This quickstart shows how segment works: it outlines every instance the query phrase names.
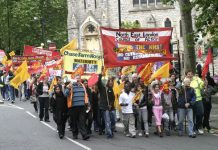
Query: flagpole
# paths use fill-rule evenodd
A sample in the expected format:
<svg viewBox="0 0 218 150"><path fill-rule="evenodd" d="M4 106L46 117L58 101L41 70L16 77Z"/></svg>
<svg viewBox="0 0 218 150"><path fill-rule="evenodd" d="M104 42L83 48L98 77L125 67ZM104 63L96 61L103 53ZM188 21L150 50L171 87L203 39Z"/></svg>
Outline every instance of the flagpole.
<svg viewBox="0 0 218 150"><path fill-rule="evenodd" d="M120 0L118 0L118 15L119 25L119 29L121 29L121 7Z"/></svg>
<svg viewBox="0 0 218 150"><path fill-rule="evenodd" d="M214 65L213 52L213 47L211 47L212 59L212 65L213 77L215 74L214 69Z"/></svg>

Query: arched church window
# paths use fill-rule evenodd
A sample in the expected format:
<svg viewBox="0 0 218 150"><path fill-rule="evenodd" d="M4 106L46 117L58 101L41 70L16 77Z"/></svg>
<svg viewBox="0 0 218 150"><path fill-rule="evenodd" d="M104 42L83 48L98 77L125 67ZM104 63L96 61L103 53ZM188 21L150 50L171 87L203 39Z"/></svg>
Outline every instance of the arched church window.
<svg viewBox="0 0 218 150"><path fill-rule="evenodd" d="M90 24L87 26L88 32L92 33L95 32L96 29L95 28L92 24Z"/></svg>
<svg viewBox="0 0 218 150"><path fill-rule="evenodd" d="M165 27L171 27L171 22L169 18L167 18L164 23Z"/></svg>

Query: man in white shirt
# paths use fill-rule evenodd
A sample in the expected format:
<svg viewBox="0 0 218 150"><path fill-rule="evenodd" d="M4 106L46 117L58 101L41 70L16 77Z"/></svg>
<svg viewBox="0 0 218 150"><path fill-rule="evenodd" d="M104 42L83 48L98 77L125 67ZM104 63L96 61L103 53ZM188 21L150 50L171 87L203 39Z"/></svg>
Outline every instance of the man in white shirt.
<svg viewBox="0 0 218 150"><path fill-rule="evenodd" d="M135 95L135 93L131 92L131 86L130 82L126 82L124 86L124 90L120 96L119 99L119 104L120 104L123 116L124 132L124 134L128 137L136 138L134 137L136 137L135 124L135 118L133 113L132 102L133 99Z"/></svg>

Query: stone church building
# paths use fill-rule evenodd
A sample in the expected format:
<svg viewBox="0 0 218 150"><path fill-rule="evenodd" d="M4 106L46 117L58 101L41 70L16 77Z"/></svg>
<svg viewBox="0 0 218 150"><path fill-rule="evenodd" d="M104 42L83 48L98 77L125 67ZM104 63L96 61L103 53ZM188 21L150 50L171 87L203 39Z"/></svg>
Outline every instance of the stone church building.
<svg viewBox="0 0 218 150"><path fill-rule="evenodd" d="M69 41L74 38L78 38L78 48L81 49L89 50L98 52L101 51L100 32L99 30L100 26L115 28L119 28L118 0L68 0L68 39ZM172 5L166 5L162 4L161 0L120 0L121 16L121 21L129 21L133 22L135 21L139 22L141 27L144 28L173 27L173 31L171 43L174 57L178 57L178 50L180 51L181 65L182 69L184 66L183 42L182 37L181 18L179 6L177 2ZM175 68L179 63L174 62Z"/></svg>

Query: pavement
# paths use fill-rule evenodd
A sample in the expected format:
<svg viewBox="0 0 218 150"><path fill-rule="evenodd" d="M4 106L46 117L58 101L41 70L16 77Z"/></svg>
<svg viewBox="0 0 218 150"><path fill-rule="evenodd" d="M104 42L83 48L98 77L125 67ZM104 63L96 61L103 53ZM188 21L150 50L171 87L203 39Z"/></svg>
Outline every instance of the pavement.
<svg viewBox="0 0 218 150"><path fill-rule="evenodd" d="M153 125L150 129L150 138L138 137L134 139L126 137L122 134L121 122L117 124L117 129L118 131L113 139L107 139L104 135L100 136L96 133L93 133L89 141L82 141L80 136L78 140L72 140L72 133L66 129L66 134L64 139L60 140L57 135L56 126L52 119L52 115L50 113L50 121L52 122L47 123L39 120L38 115L34 110L32 105L29 101L25 101L25 102L17 100L14 105L5 100L4 104L0 104L0 150L61 150L101 150L101 149L108 150L151 150L188 150L186 149L193 150L205 149L212 150L217 150L218 144L218 130L215 129L216 134L211 134L207 133L203 135L199 135L196 139L189 138L187 135L180 137L178 137L176 132L173 132L170 137L165 136L161 139L153 134L155 128ZM218 104L213 104L213 110L211 116L211 123L217 124L216 110L218 109Z"/></svg>

